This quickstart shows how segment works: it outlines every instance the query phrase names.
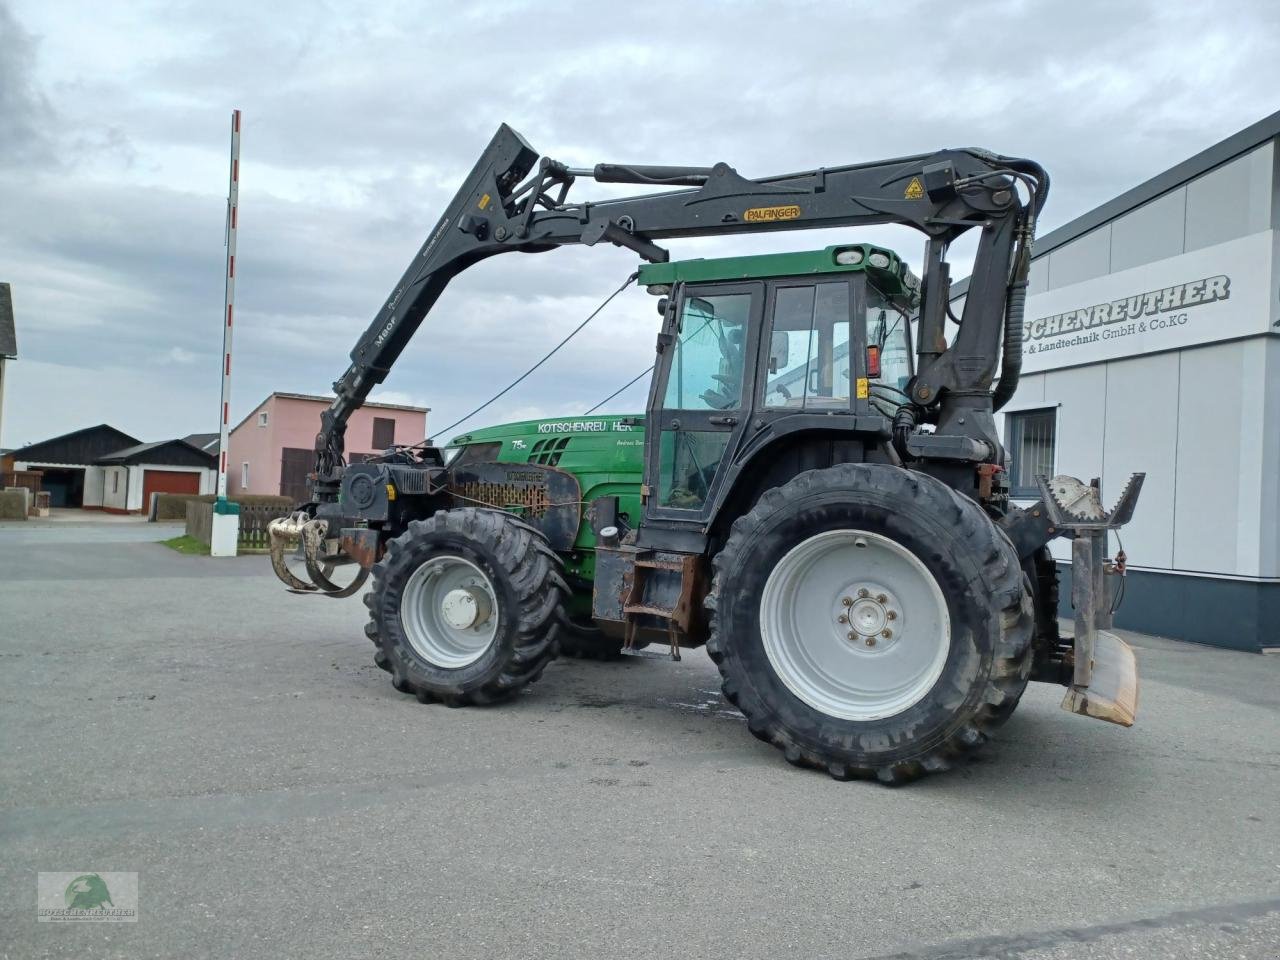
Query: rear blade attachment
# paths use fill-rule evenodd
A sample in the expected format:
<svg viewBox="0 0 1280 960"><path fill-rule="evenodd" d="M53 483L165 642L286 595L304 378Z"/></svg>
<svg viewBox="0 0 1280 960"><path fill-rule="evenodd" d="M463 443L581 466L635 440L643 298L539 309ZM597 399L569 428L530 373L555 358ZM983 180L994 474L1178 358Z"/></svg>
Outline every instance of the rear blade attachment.
<svg viewBox="0 0 1280 960"><path fill-rule="evenodd" d="M1064 710L1130 727L1136 718L1138 691L1136 659L1130 647L1112 632L1113 606L1106 575L1125 575L1123 551L1110 564L1106 558L1107 531L1119 528L1131 519L1146 474L1132 474L1115 506L1109 512L1102 505L1099 479L1087 484L1073 477L1036 478L1053 526L1064 534L1074 537L1072 556L1072 599L1075 612L1073 679L1061 704Z"/></svg>

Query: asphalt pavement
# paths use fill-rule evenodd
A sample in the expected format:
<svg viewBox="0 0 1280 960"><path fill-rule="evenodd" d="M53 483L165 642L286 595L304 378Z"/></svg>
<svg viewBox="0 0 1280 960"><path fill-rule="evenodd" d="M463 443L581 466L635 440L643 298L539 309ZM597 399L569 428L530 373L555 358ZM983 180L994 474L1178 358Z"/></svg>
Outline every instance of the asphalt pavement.
<svg viewBox="0 0 1280 960"><path fill-rule="evenodd" d="M221 560L180 555L150 541L181 532L158 524L0 524L0 958L476 957L1015 958L1277 958L1280 947L1280 659L1134 636L1142 682L1139 724L1127 730L1060 711L1061 689L1033 684L1016 714L974 764L903 788L842 782L787 766L778 752L751 738L741 717L720 699L716 669L699 651L682 661L557 662L513 704L488 709L424 706L394 690L373 663L360 601L288 595L261 556ZM137 872L137 923L37 923L37 871Z"/></svg>

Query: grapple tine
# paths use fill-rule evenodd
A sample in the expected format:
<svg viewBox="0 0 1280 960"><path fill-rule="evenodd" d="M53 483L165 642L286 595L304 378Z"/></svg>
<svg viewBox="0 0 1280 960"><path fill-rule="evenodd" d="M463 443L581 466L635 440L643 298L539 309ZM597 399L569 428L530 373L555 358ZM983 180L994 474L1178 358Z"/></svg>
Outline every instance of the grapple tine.
<svg viewBox="0 0 1280 960"><path fill-rule="evenodd" d="M352 581L344 587L333 583L327 575L332 572L333 564L321 562L320 551L328 531L328 524L326 520L316 519L304 524L301 534L305 564L308 574L316 585L325 595L338 599L350 596L359 590L367 579L368 571L362 568Z"/></svg>
<svg viewBox="0 0 1280 960"><path fill-rule="evenodd" d="M270 522L268 528L272 568L278 578L292 590L299 592L313 592L320 588L296 577L288 568L285 561L285 551L296 544L306 523L309 519L305 513L296 513L286 518L279 518Z"/></svg>

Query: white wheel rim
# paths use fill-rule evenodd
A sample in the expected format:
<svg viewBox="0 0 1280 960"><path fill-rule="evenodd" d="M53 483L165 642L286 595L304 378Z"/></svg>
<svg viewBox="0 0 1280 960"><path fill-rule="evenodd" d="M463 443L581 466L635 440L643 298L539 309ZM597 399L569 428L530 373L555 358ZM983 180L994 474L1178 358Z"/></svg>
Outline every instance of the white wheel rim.
<svg viewBox="0 0 1280 960"><path fill-rule="evenodd" d="M400 617L406 638L413 649L424 661L441 668L457 669L475 662L487 651L497 634L499 615L494 588L488 577L473 563L458 556L437 556L426 561L413 573L405 587L401 602Z"/></svg>
<svg viewBox="0 0 1280 960"><path fill-rule="evenodd" d="M815 535L790 550L771 572L760 598L760 628L765 651L774 672L792 694L811 707L833 718L856 721L876 720L902 713L923 699L941 675L950 647L950 624L945 599L935 578L918 558L899 543L875 533L853 530L836 530Z"/></svg>

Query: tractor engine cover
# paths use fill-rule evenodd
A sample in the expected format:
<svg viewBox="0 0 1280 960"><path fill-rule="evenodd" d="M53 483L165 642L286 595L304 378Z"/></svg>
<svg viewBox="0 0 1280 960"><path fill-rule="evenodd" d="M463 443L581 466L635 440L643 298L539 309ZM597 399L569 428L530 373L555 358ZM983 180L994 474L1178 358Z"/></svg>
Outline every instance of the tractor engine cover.
<svg viewBox="0 0 1280 960"><path fill-rule="evenodd" d="M450 471L448 489L460 506L487 507L511 513L542 532L554 550L564 552L571 550L577 535L582 515L582 497L580 484L574 475L563 470L540 464L496 462L476 462L458 466Z"/></svg>

